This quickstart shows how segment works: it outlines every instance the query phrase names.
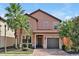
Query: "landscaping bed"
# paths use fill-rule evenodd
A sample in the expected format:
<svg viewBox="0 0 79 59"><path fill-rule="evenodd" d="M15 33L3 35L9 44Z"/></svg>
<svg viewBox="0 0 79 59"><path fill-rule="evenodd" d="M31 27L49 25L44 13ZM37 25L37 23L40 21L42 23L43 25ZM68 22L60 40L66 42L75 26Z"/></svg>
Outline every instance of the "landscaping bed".
<svg viewBox="0 0 79 59"><path fill-rule="evenodd" d="M67 52L67 53L72 54L79 54L79 52L69 51L71 52Z"/></svg>
<svg viewBox="0 0 79 59"><path fill-rule="evenodd" d="M64 45L62 46L62 50L63 50L69 54L79 54L79 48L77 52L76 49L78 49L74 47L70 49Z"/></svg>

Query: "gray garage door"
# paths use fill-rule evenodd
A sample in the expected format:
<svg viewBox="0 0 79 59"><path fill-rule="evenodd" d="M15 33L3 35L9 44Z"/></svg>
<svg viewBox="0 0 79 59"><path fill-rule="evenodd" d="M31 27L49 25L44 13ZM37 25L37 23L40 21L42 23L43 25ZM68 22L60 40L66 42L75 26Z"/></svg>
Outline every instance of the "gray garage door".
<svg viewBox="0 0 79 59"><path fill-rule="evenodd" d="M59 47L59 39L57 38L47 38L47 48L54 49L58 49Z"/></svg>

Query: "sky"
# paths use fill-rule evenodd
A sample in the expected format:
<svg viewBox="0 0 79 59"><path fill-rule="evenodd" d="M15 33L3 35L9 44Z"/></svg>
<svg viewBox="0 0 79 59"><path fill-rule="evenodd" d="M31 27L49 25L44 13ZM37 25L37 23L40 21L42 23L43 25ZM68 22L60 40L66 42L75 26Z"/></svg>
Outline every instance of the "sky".
<svg viewBox="0 0 79 59"><path fill-rule="evenodd" d="M69 18L75 17L79 15L79 3L74 3L76 4L70 3L62 3L64 4L60 3L46 3L48 4L44 3L25 3L21 4L21 5L23 9L24 10L26 11L24 12L29 14L36 10L40 9L58 18L62 20L71 19ZM5 8L9 6L9 4L5 3L0 3L0 16L4 18L4 15L8 12L6 12Z"/></svg>

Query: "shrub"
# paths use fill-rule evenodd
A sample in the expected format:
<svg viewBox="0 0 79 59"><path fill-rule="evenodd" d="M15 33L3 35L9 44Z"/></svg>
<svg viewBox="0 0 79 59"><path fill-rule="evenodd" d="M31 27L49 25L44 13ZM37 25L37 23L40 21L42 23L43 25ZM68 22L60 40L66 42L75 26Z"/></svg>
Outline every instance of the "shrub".
<svg viewBox="0 0 79 59"><path fill-rule="evenodd" d="M27 48L27 44L23 44L23 48ZM32 44L28 44L28 48L32 48Z"/></svg>
<svg viewBox="0 0 79 59"><path fill-rule="evenodd" d="M62 50L67 51L67 52L71 50L70 49L68 46L64 45L62 46Z"/></svg>
<svg viewBox="0 0 79 59"><path fill-rule="evenodd" d="M66 46L64 45L62 45L62 50L66 50Z"/></svg>

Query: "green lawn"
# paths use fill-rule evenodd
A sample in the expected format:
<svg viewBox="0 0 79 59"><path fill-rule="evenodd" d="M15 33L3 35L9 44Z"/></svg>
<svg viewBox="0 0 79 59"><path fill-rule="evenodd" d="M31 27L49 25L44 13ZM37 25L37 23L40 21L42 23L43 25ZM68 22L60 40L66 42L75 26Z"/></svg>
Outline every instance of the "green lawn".
<svg viewBox="0 0 79 59"><path fill-rule="evenodd" d="M0 52L0 55L16 55L14 56L19 55L31 55L33 53L33 49L30 49L26 51L17 50L7 51L6 53L2 52Z"/></svg>

